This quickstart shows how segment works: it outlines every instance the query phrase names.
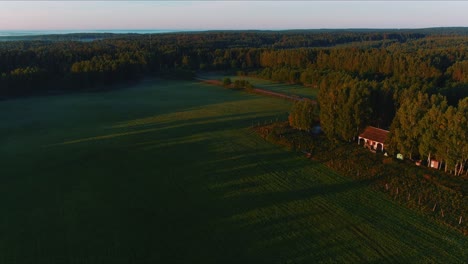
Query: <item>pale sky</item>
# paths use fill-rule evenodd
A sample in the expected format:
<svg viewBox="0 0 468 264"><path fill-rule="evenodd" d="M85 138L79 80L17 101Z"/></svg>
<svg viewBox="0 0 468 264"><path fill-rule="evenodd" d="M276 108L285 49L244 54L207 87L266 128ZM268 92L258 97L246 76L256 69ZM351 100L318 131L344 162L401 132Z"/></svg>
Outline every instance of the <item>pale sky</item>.
<svg viewBox="0 0 468 264"><path fill-rule="evenodd" d="M0 1L0 30L80 30L119 29L162 29L185 30L234 29L302 29L325 28L412 28L435 27L468 26L468 1L462 1L98 1Z"/></svg>

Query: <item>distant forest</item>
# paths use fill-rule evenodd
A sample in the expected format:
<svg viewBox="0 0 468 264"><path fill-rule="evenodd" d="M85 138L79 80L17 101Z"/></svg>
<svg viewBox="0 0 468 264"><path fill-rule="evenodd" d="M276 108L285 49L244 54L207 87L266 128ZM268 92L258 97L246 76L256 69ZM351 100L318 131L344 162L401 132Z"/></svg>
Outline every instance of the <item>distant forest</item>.
<svg viewBox="0 0 468 264"><path fill-rule="evenodd" d="M319 30L303 31L203 32L144 35L132 34L121 35L107 34L78 34L29 37L25 40L0 42L0 96L5 97L29 95L59 90L64 91L73 91L87 89L94 86L136 80L146 76L170 76L176 78L189 78L195 71L240 71L271 80L317 87L325 81L334 82L333 78L343 79L343 74L354 80L366 82L372 87L373 98L377 106L374 120L381 119L381 126L389 125L392 118L386 115L388 105L393 105L392 98L397 98L404 89L412 89L432 94L439 93L447 97L451 104L468 95L468 56L466 30L446 29L453 34L439 34L441 29L410 31L324 31Z"/></svg>

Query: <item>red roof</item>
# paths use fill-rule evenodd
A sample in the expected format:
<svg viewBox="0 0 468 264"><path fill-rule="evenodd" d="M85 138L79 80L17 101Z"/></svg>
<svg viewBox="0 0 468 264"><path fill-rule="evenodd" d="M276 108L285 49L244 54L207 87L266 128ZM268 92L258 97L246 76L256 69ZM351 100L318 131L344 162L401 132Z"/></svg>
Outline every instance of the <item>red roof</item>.
<svg viewBox="0 0 468 264"><path fill-rule="evenodd" d="M385 143L386 140L389 132L390 131L386 130L370 126L369 126L365 128L364 132L360 134L360 137L377 142L381 143Z"/></svg>

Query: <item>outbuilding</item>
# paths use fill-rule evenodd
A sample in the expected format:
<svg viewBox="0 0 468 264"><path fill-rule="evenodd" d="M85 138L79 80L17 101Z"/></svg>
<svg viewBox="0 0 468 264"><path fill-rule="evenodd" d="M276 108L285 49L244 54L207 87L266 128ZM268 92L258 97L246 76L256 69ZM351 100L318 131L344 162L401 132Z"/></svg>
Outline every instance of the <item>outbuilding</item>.
<svg viewBox="0 0 468 264"><path fill-rule="evenodd" d="M385 143L387 139L389 131L371 126L369 126L365 128L365 130L359 136L358 144L363 144L365 148L366 147L374 151L377 151L384 152L385 148Z"/></svg>
<svg viewBox="0 0 468 264"><path fill-rule="evenodd" d="M434 159L431 159L430 162L429 167L432 168L439 169L439 161Z"/></svg>

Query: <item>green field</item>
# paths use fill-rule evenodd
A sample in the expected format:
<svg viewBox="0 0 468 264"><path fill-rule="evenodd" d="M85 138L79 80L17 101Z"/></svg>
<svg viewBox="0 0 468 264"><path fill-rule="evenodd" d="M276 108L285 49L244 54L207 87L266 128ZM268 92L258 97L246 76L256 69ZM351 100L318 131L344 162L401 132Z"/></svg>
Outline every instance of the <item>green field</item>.
<svg viewBox="0 0 468 264"><path fill-rule="evenodd" d="M369 263L422 262L464 263L468 258L468 239L459 234L391 201L383 194L372 190L364 184L339 175L320 164L266 142L248 128L254 122L284 118L291 104L283 100L240 92L194 82L148 80L129 88L108 92L21 99L0 102L0 203L2 210L0 218L0 263L212 263L241 262L306 263L334 262Z"/></svg>
<svg viewBox="0 0 468 264"><path fill-rule="evenodd" d="M201 77L207 79L219 80L223 80L224 77L229 77L232 81L237 80L247 80L256 88L268 90L292 96L295 95L303 97L312 99L316 99L318 92L318 88L307 87L302 85L290 84L275 82L254 77L246 76L224 75L220 73L206 73L200 76Z"/></svg>

